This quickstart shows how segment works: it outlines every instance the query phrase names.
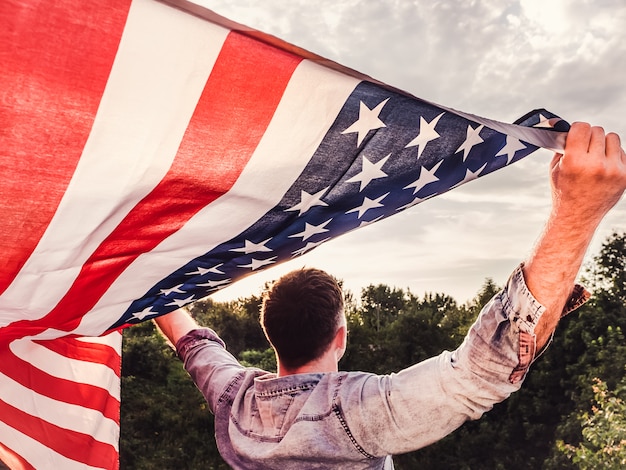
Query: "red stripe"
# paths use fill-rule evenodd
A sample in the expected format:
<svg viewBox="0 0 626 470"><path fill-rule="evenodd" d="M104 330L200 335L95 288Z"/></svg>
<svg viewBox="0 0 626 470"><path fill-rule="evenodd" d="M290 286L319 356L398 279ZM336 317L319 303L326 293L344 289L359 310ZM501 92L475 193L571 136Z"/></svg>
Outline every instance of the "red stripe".
<svg viewBox="0 0 626 470"><path fill-rule="evenodd" d="M95 440L92 436L63 428L28 414L0 400L0 415L5 423L9 426L28 436L65 457L94 467L111 469L118 467L118 453L116 448L110 444Z"/></svg>
<svg viewBox="0 0 626 470"><path fill-rule="evenodd" d="M4 463L12 470L37 470L33 466L29 464L26 460L1 443L0 444L0 461Z"/></svg>
<svg viewBox="0 0 626 470"><path fill-rule="evenodd" d="M88 362L102 364L108 367L120 377L121 363L121 358L118 352L113 348L107 345L98 343L87 343L74 338L64 337L53 340L35 341L34 342L67 358Z"/></svg>
<svg viewBox="0 0 626 470"><path fill-rule="evenodd" d="M85 263L77 279L64 297L48 315L40 320L15 322L10 326L12 338L33 335L49 326L69 332L78 326L81 316L90 310L116 279L140 254L148 252L169 236L177 231L195 214L230 189L249 160L265 131L292 75L301 58L271 47L237 33L229 33L217 61L204 89L170 170L157 187L137 205Z"/></svg>
<svg viewBox="0 0 626 470"><path fill-rule="evenodd" d="M116 53L131 1L81 2L66 0L35 2L24 0L1 0L0 5L0 45L2 52L2 65L0 69L0 194L0 251L2 255L2 267L0 271L0 294L7 288L35 248L51 219L71 178L88 136Z"/></svg>
<svg viewBox="0 0 626 470"><path fill-rule="evenodd" d="M104 416L119 424L119 411L120 405L119 400L110 395L109 391L98 386L71 381L55 377L35 367L12 353L7 345L0 345L0 372L34 392L61 402L72 404L102 412ZM3 422L5 416L1 415Z"/></svg>

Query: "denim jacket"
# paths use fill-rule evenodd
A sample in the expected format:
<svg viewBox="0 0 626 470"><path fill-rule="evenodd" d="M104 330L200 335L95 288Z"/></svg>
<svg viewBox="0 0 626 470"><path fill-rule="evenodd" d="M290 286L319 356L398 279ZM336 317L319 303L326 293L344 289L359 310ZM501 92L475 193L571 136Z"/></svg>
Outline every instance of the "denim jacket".
<svg viewBox="0 0 626 470"><path fill-rule="evenodd" d="M360 372L316 373L280 377L258 369L244 368L225 348L221 339L210 329L199 329L190 332L178 341L177 350L187 370L206 399L215 418L216 439L220 453L228 464L237 469L303 469L324 468L383 469L394 468L390 455L412 451L430 444L449 434L467 420L477 419L520 387L536 352L534 329L545 308L536 301L526 287L520 266L515 270L504 289L485 306L459 348L452 352L446 352L389 376ZM586 300L587 292L577 288L569 304L570 312Z"/></svg>

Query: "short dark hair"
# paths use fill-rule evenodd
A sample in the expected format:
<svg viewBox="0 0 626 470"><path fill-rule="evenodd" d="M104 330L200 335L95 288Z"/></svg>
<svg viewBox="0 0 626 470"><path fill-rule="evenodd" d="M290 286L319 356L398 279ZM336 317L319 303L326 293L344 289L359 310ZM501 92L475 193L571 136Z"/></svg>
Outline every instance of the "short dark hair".
<svg viewBox="0 0 626 470"><path fill-rule="evenodd" d="M342 290L336 280L324 271L313 268L305 268L287 273L278 280L264 293L261 311L261 324L266 336L276 352L280 360L286 367L297 368L318 358L327 350L339 327L344 305Z"/></svg>

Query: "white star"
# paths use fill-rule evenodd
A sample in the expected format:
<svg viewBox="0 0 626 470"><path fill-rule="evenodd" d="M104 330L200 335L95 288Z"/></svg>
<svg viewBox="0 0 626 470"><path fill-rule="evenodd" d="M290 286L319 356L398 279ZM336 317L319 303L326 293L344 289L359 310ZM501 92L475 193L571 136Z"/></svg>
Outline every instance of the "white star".
<svg viewBox="0 0 626 470"><path fill-rule="evenodd" d="M560 118L548 118L544 116L541 114L539 114L539 123L536 124L532 127L547 128L553 128L555 124L561 120Z"/></svg>
<svg viewBox="0 0 626 470"><path fill-rule="evenodd" d="M357 147L359 147L364 139L366 137L370 130L375 130L386 126L378 117L382 109L389 99L389 97L372 109L369 109L361 100L360 104L359 115L359 119L341 133L344 134L358 132L357 143Z"/></svg>
<svg viewBox="0 0 626 470"><path fill-rule="evenodd" d="M245 254L249 254L259 252L269 252L273 250L264 245L272 239L270 238L258 243L254 243L248 240L245 240L244 247L230 250L229 251L237 252L241 252Z"/></svg>
<svg viewBox="0 0 626 470"><path fill-rule="evenodd" d="M186 273L186 275L204 275L209 273L220 274L224 274L224 272L218 269L223 265L223 263L219 263L221 264L216 265L211 268L206 268L198 267L197 270L192 272Z"/></svg>
<svg viewBox="0 0 626 470"><path fill-rule="evenodd" d="M506 135L506 145L495 155L498 156L507 155L507 165L510 163L514 156L517 151L527 147L518 139L514 137Z"/></svg>
<svg viewBox="0 0 626 470"><path fill-rule="evenodd" d="M354 212L358 212L358 217L359 219L370 209L383 206L384 205L379 203L390 193L387 193L373 200L368 198L369 197L364 197L363 203L359 206L345 213L348 214Z"/></svg>
<svg viewBox="0 0 626 470"><path fill-rule="evenodd" d="M184 284L180 284L178 285L168 289L160 289L160 294L166 296L170 295L172 293L186 293L186 291L180 289L183 285Z"/></svg>
<svg viewBox="0 0 626 470"><path fill-rule="evenodd" d="M405 148L408 148L414 146L418 146L418 158L420 157L425 147L429 142L435 140L441 136L435 131L435 127L440 119L444 113L442 113L435 117L431 122L427 122L424 118L420 116L420 120L419 133L417 137L407 144Z"/></svg>
<svg viewBox="0 0 626 470"><path fill-rule="evenodd" d="M143 321L145 318L156 314L157 312L152 311L152 306L148 306L140 312L136 312L131 316L141 321Z"/></svg>
<svg viewBox="0 0 626 470"><path fill-rule="evenodd" d="M209 280L209 281L205 283L201 283L197 284L198 286L203 287L209 287L211 288L227 284L231 282L231 279L224 279L222 280Z"/></svg>
<svg viewBox="0 0 626 470"><path fill-rule="evenodd" d="M252 270L256 270L264 266L269 265L274 263L277 258L275 255L274 257L263 260L259 260L252 258L251 263L247 265L240 265L237 267L246 268L251 268Z"/></svg>
<svg viewBox="0 0 626 470"><path fill-rule="evenodd" d="M451 188L452 189L457 187L463 184L473 180L479 177L481 172L484 170L487 165L486 162L484 165L475 172L473 172L467 168L466 170L466 174L463 180L458 183Z"/></svg>
<svg viewBox="0 0 626 470"><path fill-rule="evenodd" d="M173 306L182 307L194 301L194 296L192 293L192 295L184 299L173 299L171 303L165 304L165 306Z"/></svg>
<svg viewBox="0 0 626 470"><path fill-rule="evenodd" d="M307 244L303 247L291 253L295 256L299 255L302 255L308 251L309 251L314 248L329 240L331 238L326 238L326 239L316 242L307 242Z"/></svg>
<svg viewBox="0 0 626 470"><path fill-rule="evenodd" d="M299 216L308 211L311 207L318 206L327 206L327 204L321 200L321 198L325 192L330 188L327 187L314 194L310 194L305 191L301 191L301 202L297 204L291 208L285 211L299 211Z"/></svg>
<svg viewBox="0 0 626 470"><path fill-rule="evenodd" d="M305 223L305 228L303 232L297 233L289 236L289 238L302 237L302 242L313 236L322 233L330 231L324 227L333 220L332 218L319 225L312 225L306 222Z"/></svg>
<svg viewBox="0 0 626 470"><path fill-rule="evenodd" d="M414 188L413 193L414 195L429 183L435 182L440 179L435 174L441 164L442 164L443 160L442 160L435 164L431 170L428 170L425 166L421 167L420 171L420 175L418 179L412 183L404 187L403 189Z"/></svg>
<svg viewBox="0 0 626 470"><path fill-rule="evenodd" d="M362 163L362 169L360 173L347 180L347 182L360 182L360 187L359 191L362 191L372 180L387 177L388 175L384 172L381 169L391 155L391 153L376 163L371 163L370 160L363 156Z"/></svg>
<svg viewBox="0 0 626 470"><path fill-rule="evenodd" d="M485 141L479 135L484 126L480 125L477 129L472 128L471 125L468 125L466 139L462 145L457 149L455 153L457 153L463 150L463 161L465 161L468 155L474 146Z"/></svg>

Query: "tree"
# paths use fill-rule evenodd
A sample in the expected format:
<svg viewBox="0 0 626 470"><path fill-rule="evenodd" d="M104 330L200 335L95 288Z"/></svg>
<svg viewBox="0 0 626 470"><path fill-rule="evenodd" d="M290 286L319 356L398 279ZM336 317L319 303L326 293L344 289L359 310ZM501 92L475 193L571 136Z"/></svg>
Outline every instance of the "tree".
<svg viewBox="0 0 626 470"><path fill-rule="evenodd" d="M269 344L259 323L260 307L262 300L260 296L252 296L247 298L243 298L230 302L215 302L210 298L193 303L188 310L199 324L209 326L219 334L226 344L228 349L237 358L241 352L248 349L263 350L268 348Z"/></svg>
<svg viewBox="0 0 626 470"><path fill-rule="evenodd" d="M581 470L612 469L616 470L626 468L626 402L619 396L626 393L626 380L622 380L621 386L615 391L609 390L604 382L596 378L592 387L595 403L590 412L584 411L579 418L582 425L582 441L577 445L567 444L561 440L557 441L557 448L563 453Z"/></svg>
<svg viewBox="0 0 626 470"><path fill-rule="evenodd" d="M362 290L361 297L361 306L360 313L362 321L369 327L378 332L394 320L400 313L403 309L406 301L404 289L392 288L383 284L377 285L370 285Z"/></svg>
<svg viewBox="0 0 626 470"><path fill-rule="evenodd" d="M268 348L263 351L257 350L246 350L241 353L240 358L241 364L246 367L253 367L261 369L265 371L277 373L277 366L276 357L273 349Z"/></svg>
<svg viewBox="0 0 626 470"><path fill-rule="evenodd" d="M588 268L588 279L593 289L609 293L615 299L616 303L623 305L626 303L626 232L620 233L614 232L602 246L600 254L594 258L594 264Z"/></svg>
<svg viewBox="0 0 626 470"><path fill-rule="evenodd" d="M191 381L173 352L159 335L150 321L125 330L123 342L120 455L120 468L140 470L154 470L168 468L204 468L227 469L217 450L214 438L213 419L201 394Z"/></svg>

